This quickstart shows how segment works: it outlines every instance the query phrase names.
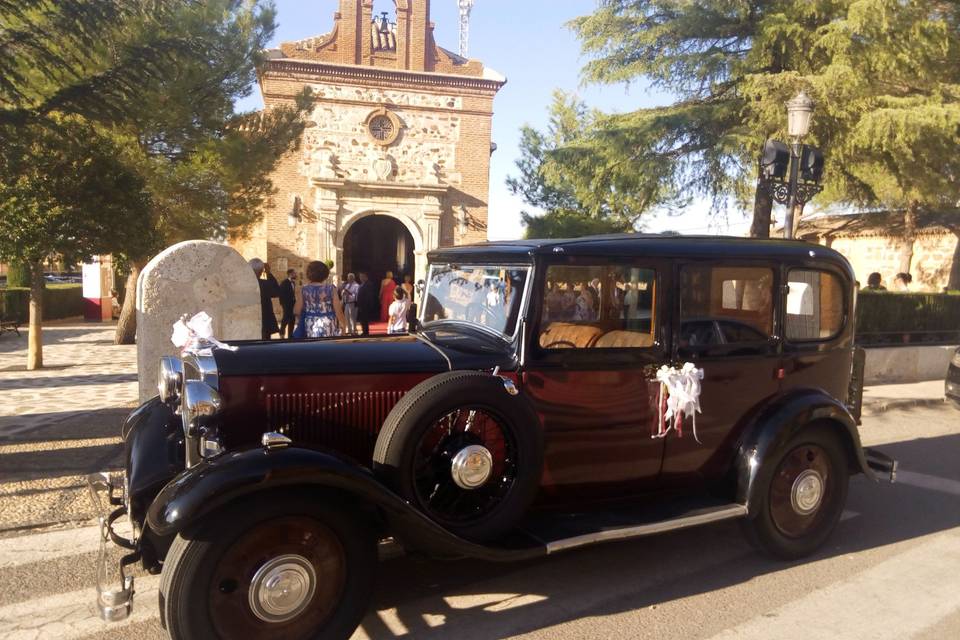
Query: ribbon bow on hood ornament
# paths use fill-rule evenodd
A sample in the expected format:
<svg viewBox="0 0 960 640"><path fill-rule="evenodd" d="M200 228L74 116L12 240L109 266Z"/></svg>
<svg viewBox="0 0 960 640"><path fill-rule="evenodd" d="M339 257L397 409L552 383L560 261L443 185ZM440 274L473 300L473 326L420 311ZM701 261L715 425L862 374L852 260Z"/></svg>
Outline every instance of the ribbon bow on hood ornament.
<svg viewBox="0 0 960 640"><path fill-rule="evenodd" d="M186 313L174 324L171 339L174 345L180 349L181 354L192 353L198 355L212 355L212 349L217 348L236 351L237 347L228 345L217 340L213 335L212 324L213 320L206 312L202 311L191 317Z"/></svg>

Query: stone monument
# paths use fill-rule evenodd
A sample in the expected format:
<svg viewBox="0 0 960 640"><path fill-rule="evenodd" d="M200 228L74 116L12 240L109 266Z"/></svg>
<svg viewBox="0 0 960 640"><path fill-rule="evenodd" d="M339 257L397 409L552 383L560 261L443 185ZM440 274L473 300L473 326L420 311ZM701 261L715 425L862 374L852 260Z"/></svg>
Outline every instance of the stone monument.
<svg viewBox="0 0 960 640"><path fill-rule="evenodd" d="M166 355L179 355L171 340L173 325L185 314L193 315L203 310L213 318L214 335L221 340L259 339L261 335L261 316L259 286L254 273L244 258L232 247L208 241L185 241L169 247L151 260L141 272L137 287L137 344L139 395L141 403L157 393L159 357Z"/></svg>

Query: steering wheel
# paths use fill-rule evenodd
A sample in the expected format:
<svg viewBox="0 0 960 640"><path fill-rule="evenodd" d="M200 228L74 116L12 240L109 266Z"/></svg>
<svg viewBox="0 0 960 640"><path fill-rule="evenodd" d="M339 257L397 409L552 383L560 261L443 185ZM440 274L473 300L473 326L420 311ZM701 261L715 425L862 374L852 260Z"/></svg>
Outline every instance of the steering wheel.
<svg viewBox="0 0 960 640"><path fill-rule="evenodd" d="M542 346L542 348L547 349L554 348L559 345L560 346L571 348L580 348L576 344L570 341L566 340L557 340Z"/></svg>

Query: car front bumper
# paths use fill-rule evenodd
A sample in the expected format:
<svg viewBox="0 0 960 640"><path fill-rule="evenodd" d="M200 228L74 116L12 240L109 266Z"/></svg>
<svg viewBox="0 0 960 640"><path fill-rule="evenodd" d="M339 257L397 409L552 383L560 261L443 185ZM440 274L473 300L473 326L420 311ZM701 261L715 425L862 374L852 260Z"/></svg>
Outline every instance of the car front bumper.
<svg viewBox="0 0 960 640"><path fill-rule="evenodd" d="M105 472L90 474L87 479L90 496L98 515L100 541L96 569L97 603L100 616L103 620L110 622L120 621L128 617L132 611L134 594L134 577L127 574L127 568L140 559L139 546L135 527L132 540L117 534L114 527L118 519L127 515L123 476L111 475ZM117 570L111 570L108 558L108 547L112 544L129 552L120 559Z"/></svg>

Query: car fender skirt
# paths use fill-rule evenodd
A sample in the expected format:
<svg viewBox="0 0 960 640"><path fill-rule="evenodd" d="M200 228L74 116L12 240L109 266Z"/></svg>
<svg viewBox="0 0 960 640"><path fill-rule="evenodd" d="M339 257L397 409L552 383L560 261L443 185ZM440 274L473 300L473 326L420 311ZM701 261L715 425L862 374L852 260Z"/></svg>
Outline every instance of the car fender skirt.
<svg viewBox="0 0 960 640"><path fill-rule="evenodd" d="M844 405L819 389L801 389L779 397L760 411L745 430L738 449L735 467L737 490L737 502L747 505L749 512L753 512L750 502L754 493L754 486L763 462L785 445L797 433L811 423L831 423L835 425L848 448L852 472L859 471L875 482L876 476L867 461L861 442L855 419Z"/></svg>
<svg viewBox="0 0 960 640"><path fill-rule="evenodd" d="M272 449L259 448L227 453L189 468L170 481L157 496L148 510L147 521L150 528L160 536L169 536L179 533L206 515L231 502L262 491L302 488L332 489L356 499L359 504L375 506L386 520L390 535L398 537L404 544L415 543L416 548L431 555L446 557L471 557L496 561L512 561L546 555L546 547L533 542L509 547L489 546L469 542L449 532L425 516L378 481L368 469L330 452L299 447Z"/></svg>

